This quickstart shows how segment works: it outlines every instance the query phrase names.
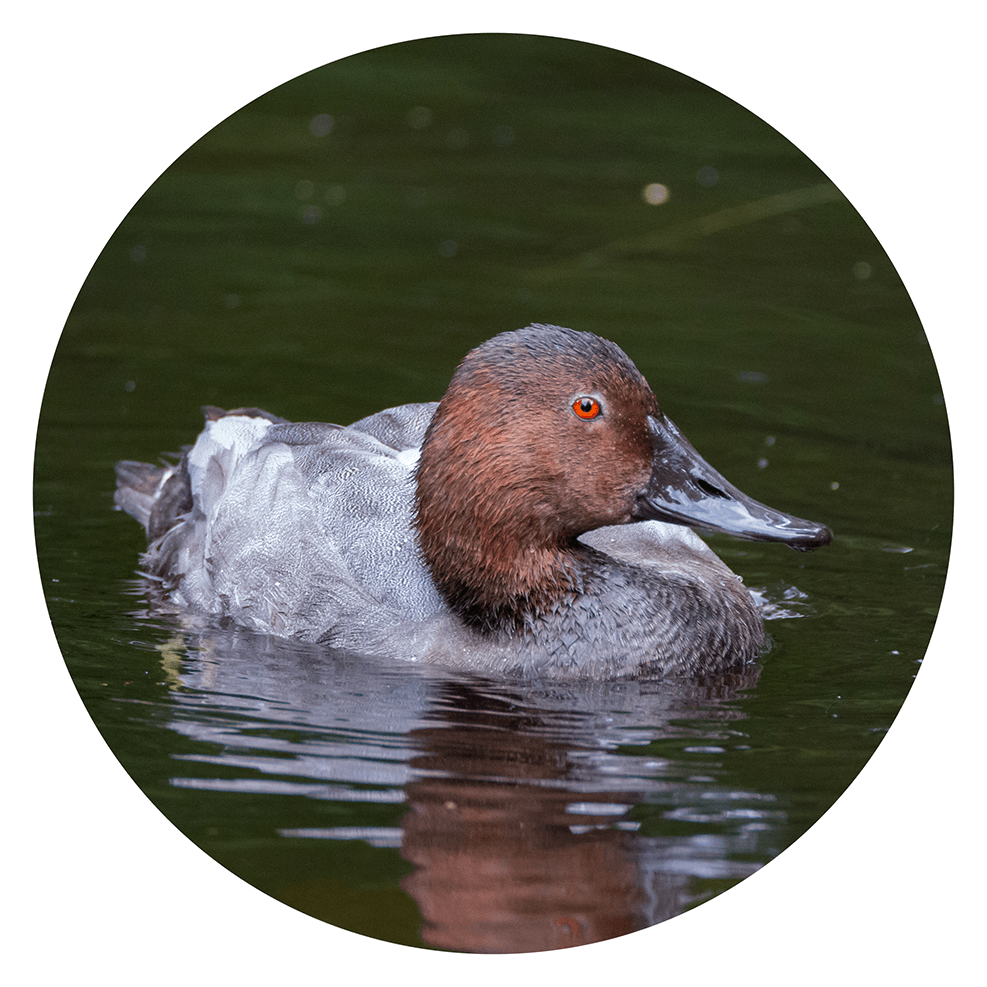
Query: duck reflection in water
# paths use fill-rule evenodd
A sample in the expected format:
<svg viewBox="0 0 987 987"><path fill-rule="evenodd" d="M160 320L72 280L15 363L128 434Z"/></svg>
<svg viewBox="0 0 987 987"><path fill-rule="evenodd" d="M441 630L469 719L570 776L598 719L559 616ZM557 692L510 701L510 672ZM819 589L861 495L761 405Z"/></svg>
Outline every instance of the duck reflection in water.
<svg viewBox="0 0 987 987"><path fill-rule="evenodd" d="M654 925L683 911L697 900L691 875L664 869L653 840L642 841L629 812L645 796L632 788L615 792L586 784L577 765L581 755L592 759L595 749L546 737L536 709L512 708L506 699L456 684L447 690L448 704L436 717L443 722L412 733L423 752L411 761L416 777L405 787L410 810L403 820L402 856L417 868L401 884L418 904L423 918L422 937L428 945L443 949L476 952L529 952L569 947L613 938ZM739 683L686 687L694 703L734 693Z"/></svg>
<svg viewBox="0 0 987 987"><path fill-rule="evenodd" d="M298 852L298 843L366 839L383 855L395 848L415 869L399 881L420 912L420 941L434 948L473 952L522 952L560 948L613 938L666 920L752 872L776 851L772 827L779 814L770 794L742 789L707 758L680 754L683 746L716 744L742 735L743 693L756 683L759 668L709 681L573 683L535 688L411 667L395 676L392 666L232 629L207 635L172 664L179 713L172 728L205 743L201 760L223 766L209 790L228 785L226 811L235 817L246 799L262 797L267 776L272 794L283 796L292 774L298 774L298 795L326 799L325 824L292 831L282 819L264 872L277 873L277 853ZM340 894L338 851L324 855L313 846L307 880L257 884L268 894L328 922L387 940L394 932L383 915L372 928L355 921ZM399 825L380 845L380 802L407 804ZM196 777L172 779L172 786L194 788L204 783ZM237 873L236 849L217 855ZM247 777L249 796L238 783Z"/></svg>

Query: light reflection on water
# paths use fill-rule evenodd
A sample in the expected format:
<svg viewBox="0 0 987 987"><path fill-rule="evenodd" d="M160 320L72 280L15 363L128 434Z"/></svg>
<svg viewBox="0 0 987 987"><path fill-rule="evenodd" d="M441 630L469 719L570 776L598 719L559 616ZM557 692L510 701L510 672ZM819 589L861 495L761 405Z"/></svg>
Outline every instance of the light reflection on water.
<svg viewBox="0 0 987 987"><path fill-rule="evenodd" d="M414 869L400 883L422 912L424 942L456 950L509 951L544 949L598 940L653 925L709 897L697 879L740 881L781 850L774 828L785 823L785 809L775 794L732 785L723 762L747 749L743 713L735 700L756 682L757 674L715 685L631 682L540 687L463 678L414 666L390 665L236 631L212 630L184 638L175 635L162 648L172 675L167 727L193 741L197 751L172 755L172 787L226 795L228 815L238 814L238 800L285 796L332 803L326 825L273 825L267 837L276 856L279 841L362 841L372 847L397 850ZM399 825L383 826L358 820L368 806L405 804ZM654 756L654 741L676 742L677 756ZM353 822L340 822L339 810L354 805Z"/></svg>

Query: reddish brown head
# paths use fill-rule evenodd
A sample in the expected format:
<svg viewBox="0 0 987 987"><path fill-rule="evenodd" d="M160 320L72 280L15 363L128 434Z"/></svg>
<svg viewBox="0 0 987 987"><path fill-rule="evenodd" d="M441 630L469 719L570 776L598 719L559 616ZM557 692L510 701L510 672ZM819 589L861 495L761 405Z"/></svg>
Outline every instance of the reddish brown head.
<svg viewBox="0 0 987 987"><path fill-rule="evenodd" d="M517 626L530 612L549 610L579 587L577 536L591 529L633 521L636 506L651 477L654 442L648 419L660 416L656 400L643 376L618 346L594 335L553 326L537 325L494 337L467 355L457 370L425 436L417 472L416 522L421 547L438 587L451 607L470 623L482 629Z"/></svg>

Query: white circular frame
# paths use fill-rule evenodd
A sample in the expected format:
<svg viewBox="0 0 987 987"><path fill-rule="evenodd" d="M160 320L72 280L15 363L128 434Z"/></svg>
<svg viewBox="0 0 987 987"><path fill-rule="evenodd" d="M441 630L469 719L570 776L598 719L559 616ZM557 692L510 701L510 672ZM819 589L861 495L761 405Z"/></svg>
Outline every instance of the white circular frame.
<svg viewBox="0 0 987 987"><path fill-rule="evenodd" d="M72 750L107 801L154 852L202 892L248 922L295 946L365 970L429 984L560 984L629 968L695 944L747 917L797 883L847 838L888 790L921 739L942 698L962 648L976 600L984 549L984 435L975 386L961 335L938 280L918 242L886 195L844 146L795 103L745 69L696 44L637 21L581 8L517 1L441 3L384 12L333 27L277 50L223 81L177 115L134 155L95 203L64 250L41 297L23 345L10 393L3 443L2 507L4 551L11 597L24 645L46 701ZM126 773L93 724L63 662L44 601L32 520L34 452L42 396L57 343L74 301L102 249L136 201L164 171L199 138L250 101L305 72L368 49L433 36L487 31L547 35L611 47L666 65L730 96L780 131L829 175L873 230L904 281L927 334L942 381L954 450L955 514L965 525L956 525L941 610L921 670L889 732L859 775L829 811L788 849L739 884L699 907L653 927L613 940L547 953L475 956L402 947L338 929L277 902L220 866L167 820Z"/></svg>

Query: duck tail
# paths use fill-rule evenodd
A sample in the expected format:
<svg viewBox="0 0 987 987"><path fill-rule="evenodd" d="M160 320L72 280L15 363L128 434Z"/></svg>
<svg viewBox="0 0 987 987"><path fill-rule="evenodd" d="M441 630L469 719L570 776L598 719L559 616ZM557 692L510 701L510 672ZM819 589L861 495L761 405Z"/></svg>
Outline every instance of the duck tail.
<svg viewBox="0 0 987 987"><path fill-rule="evenodd" d="M193 504L191 481L188 469L188 453L191 447L185 447L177 464L154 465L135 461L121 461L115 464L117 487L114 497L115 506L131 515L145 528L150 545L170 530L192 510ZM287 420L258 408L247 407L228 410L209 405L201 408L207 424L229 416L241 416L266 419L274 424L287 424Z"/></svg>
<svg viewBox="0 0 987 987"><path fill-rule="evenodd" d="M181 461L176 465L155 466L151 464L132 461L120 461L115 466L117 487L114 497L115 504L141 523L147 533L149 543L153 542L167 531L192 508L191 487L184 454Z"/></svg>

